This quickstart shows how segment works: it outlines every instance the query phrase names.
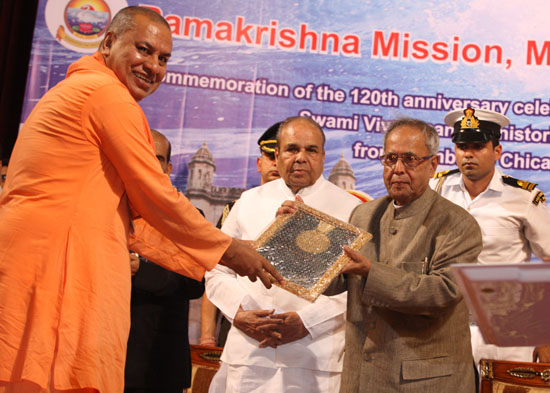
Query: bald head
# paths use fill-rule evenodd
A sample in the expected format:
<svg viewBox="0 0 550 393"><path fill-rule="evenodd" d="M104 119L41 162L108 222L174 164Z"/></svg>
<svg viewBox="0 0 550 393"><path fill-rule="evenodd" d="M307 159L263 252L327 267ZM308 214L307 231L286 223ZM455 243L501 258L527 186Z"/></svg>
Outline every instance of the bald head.
<svg viewBox="0 0 550 393"><path fill-rule="evenodd" d="M294 117L289 117L283 121L280 125L276 134L277 143L279 142L280 136L283 130L288 127L291 123L299 122L314 129L318 130L322 139L322 144L323 150L326 140L324 132L319 124L311 118L302 116L292 116Z"/></svg>
<svg viewBox="0 0 550 393"><path fill-rule="evenodd" d="M105 34L111 32L117 35L121 35L128 31L137 28L136 17L139 15L148 19L149 21L163 25L170 31L170 27L167 21L158 13L148 8L136 6L128 6L128 7L121 9L113 18L107 29ZM101 49L103 41L99 44Z"/></svg>
<svg viewBox="0 0 550 393"><path fill-rule="evenodd" d="M151 130L153 138L155 149L156 156L159 162L164 173L169 175L172 170L172 165L170 161L171 155L171 145L169 141L163 134L156 130Z"/></svg>

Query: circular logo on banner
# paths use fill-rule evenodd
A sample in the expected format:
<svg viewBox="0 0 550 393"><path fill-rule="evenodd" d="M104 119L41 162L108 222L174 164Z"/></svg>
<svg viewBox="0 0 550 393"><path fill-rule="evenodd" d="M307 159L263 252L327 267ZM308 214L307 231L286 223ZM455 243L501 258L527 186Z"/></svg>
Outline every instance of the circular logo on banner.
<svg viewBox="0 0 550 393"><path fill-rule="evenodd" d="M121 9L127 6L126 0L49 0L46 5L45 12L45 18L48 29L54 38L60 43L67 48L79 52L88 53L92 53L96 51L113 16Z"/></svg>

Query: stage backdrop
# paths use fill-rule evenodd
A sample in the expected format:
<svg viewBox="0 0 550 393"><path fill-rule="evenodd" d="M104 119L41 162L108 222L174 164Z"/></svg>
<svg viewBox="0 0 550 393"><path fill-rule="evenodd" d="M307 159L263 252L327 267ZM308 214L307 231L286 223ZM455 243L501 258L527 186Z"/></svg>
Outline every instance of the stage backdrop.
<svg viewBox="0 0 550 393"><path fill-rule="evenodd" d="M444 125L443 118L447 111L468 106L499 111L511 119L511 125L503 131L501 168L509 175L538 184L546 194L550 194L550 100L550 25L546 22L550 7L545 0L496 2L487 0L427 2L344 0L247 1L223 0L151 0L147 2L115 0L41 0L38 11L22 122L43 94L63 78L68 66L84 54L95 50L111 17L125 5L143 5L153 8L166 17L172 28L174 46L165 81L155 94L140 103L152 127L166 134L171 141L174 166L173 182L214 222L226 200L235 199L244 189L260 184L254 163L259 151L255 142L265 129L275 122L294 115L311 116L324 128L327 135L325 177L329 176L338 162L333 178L346 188L355 188L378 198L385 194L379 160L383 132L389 120L404 116L420 118L435 125L441 136L441 170L454 168L455 160L450 136L452 129Z"/></svg>

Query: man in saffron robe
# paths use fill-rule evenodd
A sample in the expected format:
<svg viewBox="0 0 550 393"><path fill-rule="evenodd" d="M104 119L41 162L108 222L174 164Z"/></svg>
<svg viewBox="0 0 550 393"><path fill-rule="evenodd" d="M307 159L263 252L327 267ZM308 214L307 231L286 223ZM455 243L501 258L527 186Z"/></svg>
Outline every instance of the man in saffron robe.
<svg viewBox="0 0 550 393"><path fill-rule="evenodd" d="M124 365L129 327L130 275L128 248L167 268L199 280L220 261L238 272L254 279L258 277L270 288L268 272L280 280L279 275L270 264L245 243L223 234L206 221L187 199L175 190L159 166L147 120L137 102L155 91L164 77L172 46L170 27L160 15L143 7L127 7L115 16L97 52L92 56L85 56L69 67L66 79L50 90L38 103L23 126L13 151L6 184L0 198L0 369L0 392L83 392L122 393L124 381Z"/></svg>

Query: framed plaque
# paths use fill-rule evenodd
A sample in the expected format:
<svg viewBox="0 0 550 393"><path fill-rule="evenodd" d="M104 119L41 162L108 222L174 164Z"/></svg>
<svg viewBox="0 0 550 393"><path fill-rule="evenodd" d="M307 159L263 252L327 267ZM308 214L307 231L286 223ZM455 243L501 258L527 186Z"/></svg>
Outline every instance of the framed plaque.
<svg viewBox="0 0 550 393"><path fill-rule="evenodd" d="M451 266L451 270L459 286L469 308L486 342L500 346L525 346L548 345L550 341L550 316L547 311L550 303L550 263L521 263L519 264L497 264L491 265L457 264Z"/></svg>
<svg viewBox="0 0 550 393"><path fill-rule="evenodd" d="M350 258L345 255L343 246L346 245L355 250L359 250L365 243L369 241L372 235L348 223L339 220L299 202L296 202L296 212L279 216L254 243L258 252L271 262L276 269L284 276L285 284L279 286L309 301L313 302L319 295L323 293L330 283L341 271Z"/></svg>

